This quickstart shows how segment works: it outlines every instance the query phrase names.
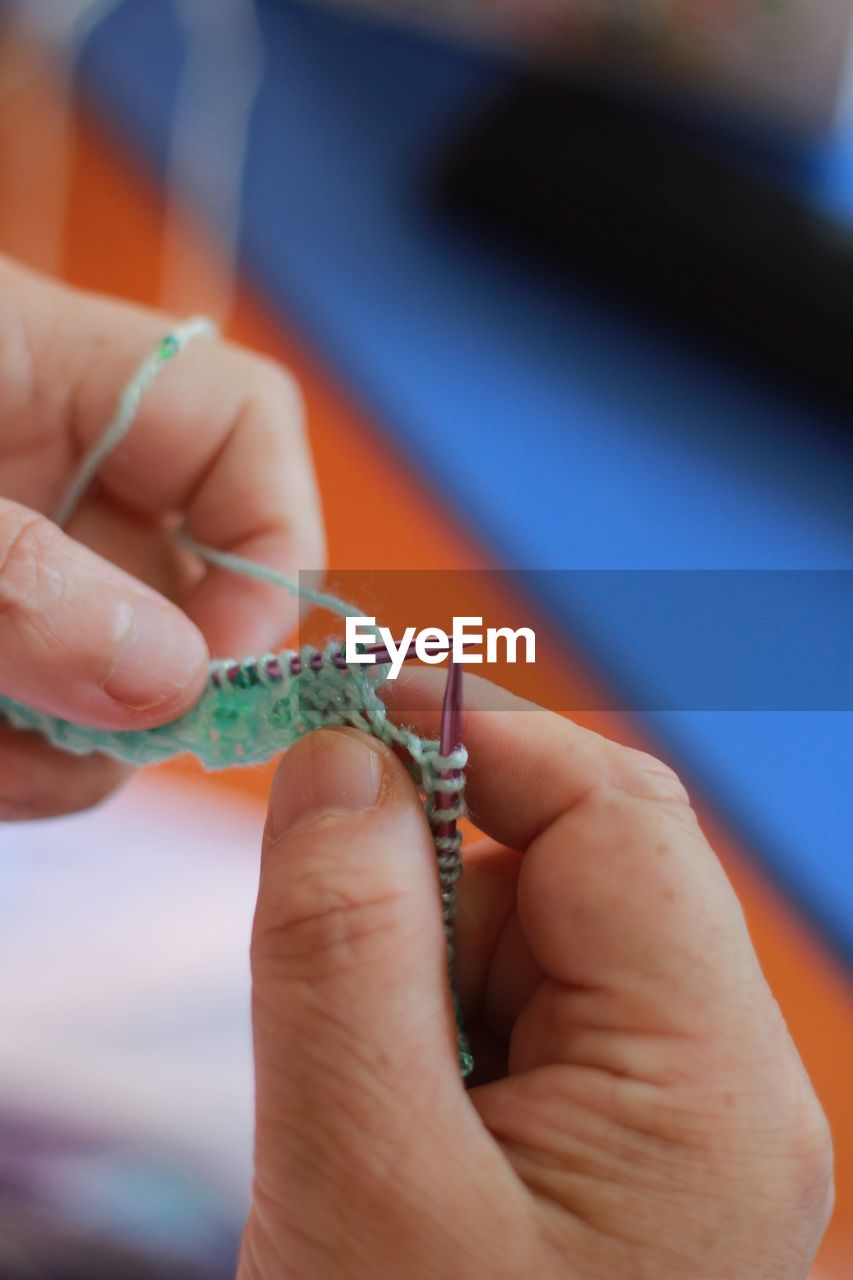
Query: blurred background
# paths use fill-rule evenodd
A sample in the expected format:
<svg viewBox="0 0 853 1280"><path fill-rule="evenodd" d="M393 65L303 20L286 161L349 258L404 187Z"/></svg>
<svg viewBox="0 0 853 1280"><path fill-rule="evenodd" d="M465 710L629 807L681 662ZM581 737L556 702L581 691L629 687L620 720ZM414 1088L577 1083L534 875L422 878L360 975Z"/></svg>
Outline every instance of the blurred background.
<svg viewBox="0 0 853 1280"><path fill-rule="evenodd" d="M304 383L333 570L579 570L528 579L546 634L544 676L556 707L586 706L577 719L662 755L682 773L742 899L763 965L829 1115L838 1153L838 1205L814 1276L842 1280L853 1273L853 703L850 688L853 408L853 2L849 0L517 0L316 4L265 0L8 0L0 5L0 251L72 282L186 313L211 312L237 338L283 359ZM0 830L0 1280L231 1276L247 1197L252 1139L247 948L268 769L209 776L182 764L146 773L96 814ZM733 698L662 696L658 678L683 658L660 597L600 587L612 571L784 572L785 599L770 619L746 613L731 629L769 661L799 617L815 670L848 655L836 697L815 698L807 680L770 706ZM721 641L691 638L699 665L713 672Z"/></svg>

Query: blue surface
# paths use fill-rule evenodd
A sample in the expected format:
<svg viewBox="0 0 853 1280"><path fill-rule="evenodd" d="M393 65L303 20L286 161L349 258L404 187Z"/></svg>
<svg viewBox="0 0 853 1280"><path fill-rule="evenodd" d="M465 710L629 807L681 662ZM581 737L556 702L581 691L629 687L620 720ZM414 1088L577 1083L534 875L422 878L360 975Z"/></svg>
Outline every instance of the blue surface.
<svg viewBox="0 0 853 1280"><path fill-rule="evenodd" d="M443 488L452 504L505 566L525 568L850 569L853 565L850 451L838 426L795 399L749 381L582 290L558 287L454 233L432 215L422 193L431 160L469 111L503 83L501 67L331 15L260 4L268 69L253 121L243 203L243 261L267 294L293 315L417 467ZM845 957L853 960L853 715L839 712L695 711L646 714L667 756L724 809L761 858ZM180 37L167 0L128 0L92 36L83 61L84 80L110 118L159 169L163 163L181 58ZM638 633L627 605L620 626L590 598L552 593L545 603L622 687L653 686L668 653ZM812 184L815 202L847 213L853 167L818 152L798 173ZM826 645L851 643L841 629L842 612L826 619ZM745 631L744 644L768 642Z"/></svg>

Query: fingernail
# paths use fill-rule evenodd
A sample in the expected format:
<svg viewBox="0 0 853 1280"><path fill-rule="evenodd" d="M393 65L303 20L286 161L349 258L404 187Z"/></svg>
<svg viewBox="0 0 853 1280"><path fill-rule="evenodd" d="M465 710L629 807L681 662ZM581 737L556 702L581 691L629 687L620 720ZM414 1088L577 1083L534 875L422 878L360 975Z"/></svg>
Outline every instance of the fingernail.
<svg viewBox="0 0 853 1280"><path fill-rule="evenodd" d="M105 692L118 702L136 711L150 710L179 698L180 693L198 682L208 660L207 649L199 631L173 607L152 596L138 595L120 604L115 615L114 633L117 657L104 686Z"/></svg>
<svg viewBox="0 0 853 1280"><path fill-rule="evenodd" d="M272 839L321 818L331 815L362 812L375 806L379 797L383 773L383 764L376 745L357 731L317 731L298 744L283 760L273 786L270 815L270 835Z"/></svg>

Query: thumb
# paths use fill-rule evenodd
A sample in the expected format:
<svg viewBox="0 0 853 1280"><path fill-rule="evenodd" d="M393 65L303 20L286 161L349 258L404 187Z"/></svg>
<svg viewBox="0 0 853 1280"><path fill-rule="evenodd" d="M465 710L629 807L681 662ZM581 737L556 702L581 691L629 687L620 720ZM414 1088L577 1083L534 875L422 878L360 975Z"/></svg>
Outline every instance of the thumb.
<svg viewBox="0 0 853 1280"><path fill-rule="evenodd" d="M208 651L201 633L178 608L134 578L67 536L48 519L18 504L0 498L0 693L43 711L97 727L114 729L139 728L177 718L191 706L202 691Z"/></svg>
<svg viewBox="0 0 853 1280"><path fill-rule="evenodd" d="M302 1224L328 1209L332 1187L339 1212L342 1179L349 1203L380 1165L397 1184L402 1161L410 1161L414 1143L442 1132L447 1114L466 1102L459 1074L433 843L417 793L401 763L385 745L353 729L319 730L296 744L284 758L274 781L263 855L253 939L253 1010L256 1068L256 1187Z"/></svg>

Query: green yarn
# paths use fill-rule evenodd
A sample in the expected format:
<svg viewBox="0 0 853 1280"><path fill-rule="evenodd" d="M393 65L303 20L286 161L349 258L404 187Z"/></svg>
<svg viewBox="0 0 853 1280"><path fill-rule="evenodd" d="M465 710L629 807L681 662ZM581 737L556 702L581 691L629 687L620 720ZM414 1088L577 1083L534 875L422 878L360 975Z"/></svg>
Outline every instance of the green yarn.
<svg viewBox="0 0 853 1280"><path fill-rule="evenodd" d="M212 662L204 695L186 715L169 724L148 730L110 731L91 728L46 714L0 694L0 717L17 729L37 732L57 748L80 756L100 751L132 765L157 764L190 753L210 770L265 762L316 728L349 725L399 749L425 801L426 816L433 831L452 994L457 1023L460 1070L465 1077L473 1068L453 979L453 925L458 881L462 872L460 832L445 834L448 824L464 815L464 769L468 758L464 747L442 756L439 743L393 723L379 694L384 675L382 666L346 666L340 660L340 642L330 641L322 651L311 647L232 662ZM163 367L174 359L194 337L216 334L215 327L203 318L195 318L176 328L138 368L120 396L115 416L84 460L58 510L57 522L64 525L102 463L133 425L142 395ZM329 594L307 588L262 565L202 545L181 532L180 541L205 561L236 573L272 582L299 598L342 616L361 616L358 609ZM437 808L438 796L450 796L453 803Z"/></svg>
<svg viewBox="0 0 853 1280"><path fill-rule="evenodd" d="M180 531L177 536L182 545L210 564L242 576L276 585L301 601L314 605L342 617L362 617L362 611L354 605L348 604L336 596L310 588L302 582L298 582L265 565L201 544L184 531Z"/></svg>
<svg viewBox="0 0 853 1280"><path fill-rule="evenodd" d="M190 319L177 326L139 366L122 392L113 418L81 463L55 514L56 523L63 527L108 455L115 449L132 427L143 395L165 365L179 355L190 342L199 337L215 337L218 333L218 327L207 318L198 316Z"/></svg>
<svg viewBox="0 0 853 1280"><path fill-rule="evenodd" d="M391 722L377 690L381 680L361 667L341 668L333 660L340 652L339 644L331 640L323 651L306 645L298 654L288 651L238 663L212 662L207 688L197 704L184 717L163 726L139 731L115 731L90 728L36 710L7 697L0 696L0 714L16 728L38 731L56 747L78 755L101 751L132 765L157 764L188 752L210 770L263 763L315 728L349 724L403 749L415 767L416 780L428 791L441 789L428 786L439 745ZM461 768L442 759L439 769ZM299 660L300 674L290 672L292 661ZM269 673L273 662L281 672L277 677ZM372 668L381 677L382 667Z"/></svg>

